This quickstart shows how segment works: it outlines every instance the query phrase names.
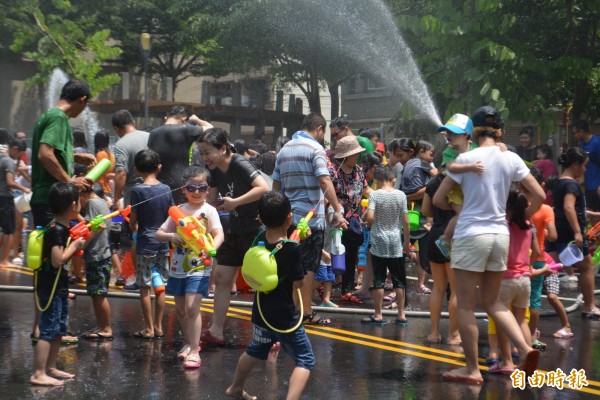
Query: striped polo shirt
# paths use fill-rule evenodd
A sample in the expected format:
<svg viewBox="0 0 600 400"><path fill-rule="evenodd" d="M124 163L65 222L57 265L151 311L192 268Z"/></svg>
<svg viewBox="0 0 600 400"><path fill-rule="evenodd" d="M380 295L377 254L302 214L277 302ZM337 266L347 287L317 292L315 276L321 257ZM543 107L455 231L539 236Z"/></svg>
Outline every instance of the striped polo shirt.
<svg viewBox="0 0 600 400"><path fill-rule="evenodd" d="M275 181L281 182L284 194L290 199L293 213L293 221L296 225L311 209L315 208L316 213L310 221L309 226L314 229L324 229L325 225L323 197L318 178L324 175L329 175L325 150L318 141L305 131L298 131L293 135L292 140L285 144L277 156L274 171L272 176Z"/></svg>

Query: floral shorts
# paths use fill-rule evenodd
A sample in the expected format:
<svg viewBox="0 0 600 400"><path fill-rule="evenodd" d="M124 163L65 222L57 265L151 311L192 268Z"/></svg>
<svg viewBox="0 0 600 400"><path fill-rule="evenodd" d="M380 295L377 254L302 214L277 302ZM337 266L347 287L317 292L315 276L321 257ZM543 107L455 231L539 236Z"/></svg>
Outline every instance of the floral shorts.
<svg viewBox="0 0 600 400"><path fill-rule="evenodd" d="M112 262L110 257L100 261L88 263L86 265L86 279L87 293L92 296L103 296L107 295L112 269Z"/></svg>

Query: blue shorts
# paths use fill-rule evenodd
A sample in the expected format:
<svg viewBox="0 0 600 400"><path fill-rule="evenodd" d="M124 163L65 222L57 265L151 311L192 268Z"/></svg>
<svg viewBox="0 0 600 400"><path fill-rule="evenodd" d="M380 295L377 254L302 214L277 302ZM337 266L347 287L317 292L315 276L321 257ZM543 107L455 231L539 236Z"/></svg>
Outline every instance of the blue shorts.
<svg viewBox="0 0 600 400"><path fill-rule="evenodd" d="M166 289L167 294L175 296L185 296L185 294L201 294L206 297L208 296L208 292L210 276L190 276L185 278L179 278L169 277Z"/></svg>
<svg viewBox="0 0 600 400"><path fill-rule="evenodd" d="M274 332L253 324L253 339L245 353L260 360L267 360L268 355L271 348L278 340L283 350L294 360L295 366L309 370L313 370L315 363L315 359L311 344L305 331L304 326L300 326L298 329L291 333L285 334Z"/></svg>
<svg viewBox="0 0 600 400"><path fill-rule="evenodd" d="M332 270L332 266L330 265L320 265L320 266L315 276L315 281L320 282L335 282L336 278L335 275Z"/></svg>
<svg viewBox="0 0 600 400"><path fill-rule="evenodd" d="M67 336L68 316L68 296L55 294L49 307L46 311L40 313L38 321L40 333L39 339L49 342L53 342L60 336ZM43 307L48 303L49 293L41 293L39 296L40 305Z"/></svg>

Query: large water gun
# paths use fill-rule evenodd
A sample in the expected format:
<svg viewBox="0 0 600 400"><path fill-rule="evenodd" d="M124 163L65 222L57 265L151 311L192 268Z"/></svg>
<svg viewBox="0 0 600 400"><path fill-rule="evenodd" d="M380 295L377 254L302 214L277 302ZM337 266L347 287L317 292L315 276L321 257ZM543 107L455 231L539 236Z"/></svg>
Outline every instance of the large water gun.
<svg viewBox="0 0 600 400"><path fill-rule="evenodd" d="M597 238L600 233L600 221L599 221L590 229L586 233L588 240L592 241L597 240Z"/></svg>
<svg viewBox="0 0 600 400"><path fill-rule="evenodd" d="M299 241L302 239L306 238L307 234L309 228L308 223L315 213L315 209L311 209L306 216L299 221L296 228L290 236L289 240Z"/></svg>
<svg viewBox="0 0 600 400"><path fill-rule="evenodd" d="M177 233L184 242L184 247L194 253L200 255L204 253L212 257L216 256L217 253L212 235L206 231L206 227L194 216L187 215L177 206L173 206L169 208L168 214L177 223Z"/></svg>
<svg viewBox="0 0 600 400"><path fill-rule="evenodd" d="M88 222L89 221L81 221L75 225L70 228L69 233L72 240L75 240L82 237L87 241L89 239L91 231L96 232L100 229L100 225L105 221L114 217L121 214L125 217L128 217L131 211L131 206L126 207L128 208L118 210L113 212L106 215L98 215ZM83 250L79 249L74 254L75 256L79 256L83 255Z"/></svg>
<svg viewBox="0 0 600 400"><path fill-rule="evenodd" d="M558 273L558 271L564 268L564 265L561 263L554 263L550 264L547 264L548 267L552 274L554 274Z"/></svg>

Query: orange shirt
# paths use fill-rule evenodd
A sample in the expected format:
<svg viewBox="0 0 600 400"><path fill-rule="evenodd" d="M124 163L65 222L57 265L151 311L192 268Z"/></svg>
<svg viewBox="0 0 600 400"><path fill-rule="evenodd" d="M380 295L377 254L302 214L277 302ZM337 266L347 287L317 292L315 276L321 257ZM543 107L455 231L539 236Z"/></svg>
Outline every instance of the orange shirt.
<svg viewBox="0 0 600 400"><path fill-rule="evenodd" d="M541 250L541 254L538 257L537 261L545 261L544 253L545 251L545 243L544 243L546 227L547 227L548 223L555 221L554 213L552 208L546 204L542 204L541 208L534 214L532 215L531 220L536 229L536 238L539 244Z"/></svg>

